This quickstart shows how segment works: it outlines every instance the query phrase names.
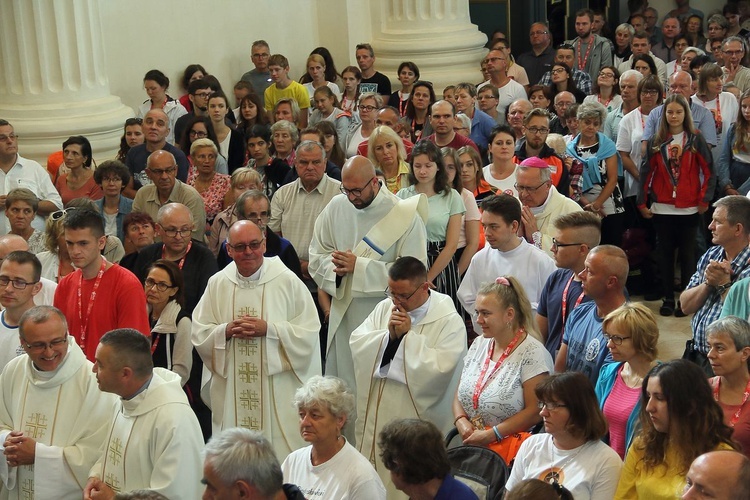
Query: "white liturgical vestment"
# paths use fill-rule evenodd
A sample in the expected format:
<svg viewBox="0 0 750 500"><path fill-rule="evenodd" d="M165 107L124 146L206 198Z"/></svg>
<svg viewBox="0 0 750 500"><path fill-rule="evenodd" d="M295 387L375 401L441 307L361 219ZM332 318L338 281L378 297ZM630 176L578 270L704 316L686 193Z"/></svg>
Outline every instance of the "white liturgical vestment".
<svg viewBox="0 0 750 500"><path fill-rule="evenodd" d="M114 395L103 393L98 389L91 362L87 360L72 336L68 336L68 351L65 358L54 372L41 372L34 367L31 359L25 354L10 361L0 376L0 449L11 430L21 431L36 441L34 465L9 468L5 459L0 460L0 475L2 479L0 499L81 499L89 471L100 455L100 448L106 438L112 417L112 409L117 399Z"/></svg>
<svg viewBox="0 0 750 500"><path fill-rule="evenodd" d="M182 388L179 375L163 368L154 368L152 377L147 388L129 400L120 399L116 405L114 419L98 461L90 473L90 477L98 477L117 493L140 489L153 490L171 499L196 500L200 498L203 490L200 480L202 476L203 466L201 455L204 445L202 434L196 417Z"/></svg>
<svg viewBox="0 0 750 500"><path fill-rule="evenodd" d="M381 461L377 440L382 427L396 418L414 418L431 421L444 433L450 429L453 421L452 405L463 365L462 361L467 351L466 329L463 320L456 311L452 298L432 290L425 317L412 322L410 330L404 335L392 360L386 366L381 366L385 350L389 340L388 324L393 306L391 299L382 300L361 325L352 333L350 343L354 362L357 388L356 448L374 465L388 492L388 498L406 498L393 484L390 474Z"/></svg>
<svg viewBox="0 0 750 500"><path fill-rule="evenodd" d="M239 277L234 261L210 278L205 292L193 314L192 340L206 367L211 373L209 406L212 410L213 434L232 427L243 427L262 432L271 443L279 460L283 461L290 452L306 445L299 432L299 417L292 401L296 390L312 376L321 374L319 330L320 324L313 300L305 284L276 257L265 257L260 269L251 277ZM268 323L266 337L245 338L226 338L227 323L244 316L260 317Z"/></svg>

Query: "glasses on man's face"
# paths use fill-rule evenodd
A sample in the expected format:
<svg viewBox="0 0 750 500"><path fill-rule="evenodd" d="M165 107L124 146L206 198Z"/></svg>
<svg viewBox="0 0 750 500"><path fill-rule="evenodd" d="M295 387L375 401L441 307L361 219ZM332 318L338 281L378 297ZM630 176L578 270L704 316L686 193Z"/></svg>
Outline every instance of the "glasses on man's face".
<svg viewBox="0 0 750 500"><path fill-rule="evenodd" d="M167 236L171 238L175 238L178 236L182 238L185 238L191 235L192 229L185 228L183 229L175 229L169 228L171 229L162 228L163 233Z"/></svg>
<svg viewBox="0 0 750 500"><path fill-rule="evenodd" d="M361 111L370 112L374 110L379 109L375 106L367 105L359 105L358 108Z"/></svg>
<svg viewBox="0 0 750 500"><path fill-rule="evenodd" d="M741 50L723 50L723 53L728 56L736 56L740 55L745 51Z"/></svg>
<svg viewBox="0 0 750 500"><path fill-rule="evenodd" d="M340 185L340 191L344 194L348 196L354 196L355 198L359 198L367 188L367 187L371 185L374 178L368 180L368 183L361 188L355 189L348 189L343 186L343 184Z"/></svg>
<svg viewBox="0 0 750 500"><path fill-rule="evenodd" d="M13 288L21 290L25 289L27 286L36 284L38 281L31 282L27 282L23 280L17 279L11 279L6 276L0 276L0 287L5 288L10 283L12 284Z"/></svg>
<svg viewBox="0 0 750 500"><path fill-rule="evenodd" d="M196 92L194 95L197 97L203 98L204 99L208 99L212 94L212 92Z"/></svg>
<svg viewBox="0 0 750 500"><path fill-rule="evenodd" d="M76 210L77 207L70 207L65 209L64 209L53 212L50 215L51 220L56 221L61 219L65 217L69 211Z"/></svg>
<svg viewBox="0 0 750 500"><path fill-rule="evenodd" d="M19 136L14 133L10 133L12 134L4 135L0 135L0 142L4 142L9 141L14 142Z"/></svg>
<svg viewBox="0 0 750 500"><path fill-rule="evenodd" d="M258 220L262 221L268 219L270 215L268 211L262 211L260 212L253 212L246 214L246 219L249 220L254 221Z"/></svg>
<svg viewBox="0 0 750 500"><path fill-rule="evenodd" d="M573 246L579 246L583 243L561 243L554 238L552 238L552 248L555 249Z"/></svg>
<svg viewBox="0 0 750 500"><path fill-rule="evenodd" d="M548 182L546 180L536 187L520 186L516 183L514 186L515 188L519 193L524 192L530 193L535 192L540 188Z"/></svg>
<svg viewBox="0 0 750 500"><path fill-rule="evenodd" d="M603 335L607 342L611 340L612 341L614 345L618 346L622 345L623 341L632 338L630 337L624 337L616 335L610 335L605 333Z"/></svg>
<svg viewBox="0 0 750 500"><path fill-rule="evenodd" d="M165 169L156 169L148 168L149 171L154 175L158 177L160 177L166 174L167 175L171 175L176 172L177 168L177 166L173 166Z"/></svg>
<svg viewBox="0 0 750 500"><path fill-rule="evenodd" d="M483 60L486 62L491 62L502 61L506 60L505 58L497 57L490 57Z"/></svg>
<svg viewBox="0 0 750 500"><path fill-rule="evenodd" d="M270 54L268 53L259 53L251 55L254 58L265 59L270 57Z"/></svg>
<svg viewBox="0 0 750 500"><path fill-rule="evenodd" d="M549 132L549 128L541 127L530 127L526 129L529 133L536 135L543 135L548 133Z"/></svg>
<svg viewBox="0 0 750 500"><path fill-rule="evenodd" d="M563 407L567 407L567 405L559 403L546 402L542 401L538 401L537 406L539 410L541 410L545 408L550 412L554 411L559 408Z"/></svg>
<svg viewBox="0 0 750 500"><path fill-rule="evenodd" d="M162 292L175 287L172 285L170 285L164 282L158 282L150 278L147 278L144 283L145 284L145 288L150 289L154 287L159 291Z"/></svg>
<svg viewBox="0 0 750 500"><path fill-rule="evenodd" d="M23 347L32 352L40 352L44 351L48 348L53 350L62 346L67 343L68 336L67 333L64 337L53 340L48 343L40 342L36 342L32 344L27 343L25 338L21 337L23 341L22 344Z"/></svg>
<svg viewBox="0 0 750 500"><path fill-rule="evenodd" d="M239 243L234 245L227 243L227 246L231 248L234 252L243 253L248 249L252 251L256 251L260 249L265 240L261 239L262 240L255 241L248 243Z"/></svg>
<svg viewBox="0 0 750 500"><path fill-rule="evenodd" d="M409 300L413 295L423 287L421 285L415 289L412 293L408 295L402 294L394 294L388 285L384 291L385 296L393 300L397 300L401 302L405 302Z"/></svg>
<svg viewBox="0 0 750 500"><path fill-rule="evenodd" d="M536 30L538 31L534 31L530 32L530 36L537 36L546 35L549 33L546 31Z"/></svg>

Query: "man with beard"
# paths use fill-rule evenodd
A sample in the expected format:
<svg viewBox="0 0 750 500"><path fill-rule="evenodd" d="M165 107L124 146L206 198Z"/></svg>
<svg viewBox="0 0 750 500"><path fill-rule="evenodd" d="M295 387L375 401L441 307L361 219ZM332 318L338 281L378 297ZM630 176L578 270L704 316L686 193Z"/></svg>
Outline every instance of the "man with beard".
<svg viewBox="0 0 750 500"><path fill-rule="evenodd" d="M593 12L589 9L581 9L576 13L575 26L578 37L571 41L575 49L575 63L574 67L579 70L588 73L592 81L596 81L598 75L602 68L613 65L612 45L610 41L603 37L592 32L592 24L594 20Z"/></svg>
<svg viewBox="0 0 750 500"><path fill-rule="evenodd" d="M562 160L546 142L550 129L549 111L539 108L528 111L523 120L523 135L519 137L515 151L514 162L518 164L531 157L539 157L549 168L549 178L551 183L562 196L569 196L570 178L568 171L565 167ZM546 247L541 247L546 251Z"/></svg>

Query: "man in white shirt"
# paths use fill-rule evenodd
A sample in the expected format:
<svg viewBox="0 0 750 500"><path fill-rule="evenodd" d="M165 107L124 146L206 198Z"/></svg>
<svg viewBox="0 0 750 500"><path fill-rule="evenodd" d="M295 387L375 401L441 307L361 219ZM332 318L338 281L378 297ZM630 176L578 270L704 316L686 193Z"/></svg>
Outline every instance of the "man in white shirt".
<svg viewBox="0 0 750 500"><path fill-rule="evenodd" d="M651 52L651 45L648 34L645 31L635 32L631 41L631 47L632 55L626 60L619 65L618 70L621 75L628 70L632 69L633 57L643 54L648 55L653 59L656 67L658 76L663 85L667 86L667 76L666 63Z"/></svg>
<svg viewBox="0 0 750 500"><path fill-rule="evenodd" d="M498 99L497 110L500 116L504 117L510 104L519 99L526 99L527 95L523 85L510 78L507 73L508 63L508 57L502 50L490 50L484 60L487 65L487 70L490 76L488 81L478 86L477 91L487 84L491 84L498 89L499 98Z"/></svg>
<svg viewBox="0 0 750 500"><path fill-rule="evenodd" d="M8 256L11 252L20 251L29 251L29 246L25 239L21 236L10 233L0 237L0 262ZM42 286L41 289L33 298L34 305L53 305L55 292L57 287L57 283L41 276L39 280Z"/></svg>
<svg viewBox="0 0 750 500"><path fill-rule="evenodd" d="M55 188L47 171L38 162L21 157L18 153L18 138L11 124L6 120L0 118L0 211L4 211L0 217L0 234L4 234L10 231L9 223L5 214L5 197L13 189L21 187L30 189L40 199L36 217L31 224L36 230L45 231L45 217L52 212L63 208L62 199Z"/></svg>

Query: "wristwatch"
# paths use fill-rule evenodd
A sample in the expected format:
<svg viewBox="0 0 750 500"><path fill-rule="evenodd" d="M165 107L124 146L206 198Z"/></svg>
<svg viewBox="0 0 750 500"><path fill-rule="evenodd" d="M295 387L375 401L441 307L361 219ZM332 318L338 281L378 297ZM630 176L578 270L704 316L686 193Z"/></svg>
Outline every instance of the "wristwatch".
<svg viewBox="0 0 750 500"><path fill-rule="evenodd" d="M720 294L722 294L728 289L732 286L733 283L731 281L724 284L716 286L716 291Z"/></svg>

